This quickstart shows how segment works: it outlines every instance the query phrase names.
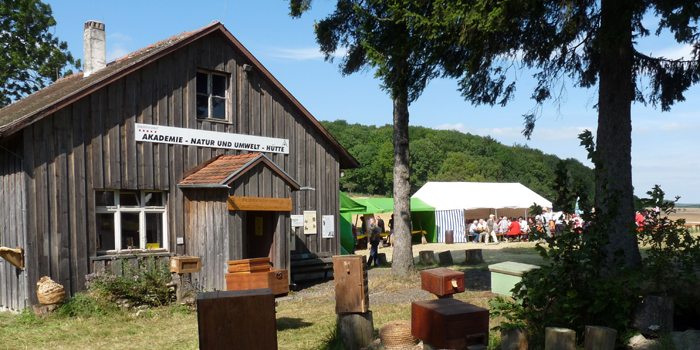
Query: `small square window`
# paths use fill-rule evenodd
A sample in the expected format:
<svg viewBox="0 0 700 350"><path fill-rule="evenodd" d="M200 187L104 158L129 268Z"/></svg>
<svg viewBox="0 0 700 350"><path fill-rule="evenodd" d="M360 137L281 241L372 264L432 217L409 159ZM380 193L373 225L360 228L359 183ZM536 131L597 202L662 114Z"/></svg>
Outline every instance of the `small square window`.
<svg viewBox="0 0 700 350"><path fill-rule="evenodd" d="M119 194L120 200L120 206L138 206L140 205L139 200L140 202L139 193L133 192L120 192L120 196Z"/></svg>
<svg viewBox="0 0 700 350"><path fill-rule="evenodd" d="M228 79L229 75L224 73L207 72L201 71L196 73L196 85L197 89L196 94L196 114L198 119L210 119L227 120L227 119Z"/></svg>
<svg viewBox="0 0 700 350"><path fill-rule="evenodd" d="M96 191L95 194L95 205L98 206L113 206L115 205L114 196L114 191Z"/></svg>
<svg viewBox="0 0 700 350"><path fill-rule="evenodd" d="M159 192L146 192L145 195L145 206L151 207L154 206L163 206L163 193Z"/></svg>

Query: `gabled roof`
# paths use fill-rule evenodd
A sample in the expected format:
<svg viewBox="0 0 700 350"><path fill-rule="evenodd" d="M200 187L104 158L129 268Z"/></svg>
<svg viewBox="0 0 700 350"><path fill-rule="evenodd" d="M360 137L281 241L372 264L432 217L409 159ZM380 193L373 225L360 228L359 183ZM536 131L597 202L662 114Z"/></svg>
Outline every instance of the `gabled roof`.
<svg viewBox="0 0 700 350"><path fill-rule="evenodd" d="M200 164L182 174L184 178L178 185L178 187L185 188L199 188L226 187L245 173L261 163L266 164L272 171L278 175L289 184L292 190L300 190L300 185L265 155L261 153L252 153L250 154L234 155L228 156L220 155Z"/></svg>
<svg viewBox="0 0 700 350"><path fill-rule="evenodd" d="M298 109L302 117L307 119L339 154L340 169L359 167L359 163L310 113L220 22L216 22L197 30L183 33L131 53L110 63L104 68L84 78L82 72L58 80L45 88L30 95L0 110L0 137L8 136L103 87L203 37L214 33L218 33L228 40L232 47L239 52L246 62L255 67L264 79L281 92L282 96L286 97L292 105Z"/></svg>

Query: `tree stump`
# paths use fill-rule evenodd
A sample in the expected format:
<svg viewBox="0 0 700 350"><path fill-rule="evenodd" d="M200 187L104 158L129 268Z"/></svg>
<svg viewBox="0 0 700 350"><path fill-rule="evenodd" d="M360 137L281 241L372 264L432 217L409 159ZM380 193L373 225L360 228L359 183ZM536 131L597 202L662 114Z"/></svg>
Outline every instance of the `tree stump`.
<svg viewBox="0 0 700 350"><path fill-rule="evenodd" d="M471 264L475 264L482 263L483 261L482 249L467 249L469 250L465 250L466 257L465 262Z"/></svg>
<svg viewBox="0 0 700 350"><path fill-rule="evenodd" d="M370 311L364 313L355 313L339 314L337 315L339 332L344 345L345 349L350 350L359 350L369 345L372 341L374 337L374 333L372 312Z"/></svg>
<svg viewBox="0 0 700 350"><path fill-rule="evenodd" d="M454 264L459 264L463 263L467 261L467 258L466 251L462 250L453 250L455 251L451 251L451 253L452 259Z"/></svg>
<svg viewBox="0 0 700 350"><path fill-rule="evenodd" d="M563 328L551 327L547 327L545 333L545 350L575 350L575 344L576 334L574 330Z"/></svg>
<svg viewBox="0 0 700 350"><path fill-rule="evenodd" d="M420 263L426 265L431 265L435 263L436 263L435 256L433 251L420 251L419 254Z"/></svg>
<svg viewBox="0 0 700 350"><path fill-rule="evenodd" d="M382 266L386 266L388 263L387 258L385 253L378 253L379 265Z"/></svg>
<svg viewBox="0 0 700 350"><path fill-rule="evenodd" d="M501 335L501 350L528 350L528 344L525 329L520 329L505 330L503 329L500 331Z"/></svg>
<svg viewBox="0 0 700 350"><path fill-rule="evenodd" d="M606 327L594 326L585 326L584 350L613 350L615 346L615 340L618 332L614 329Z"/></svg>
<svg viewBox="0 0 700 350"><path fill-rule="evenodd" d="M438 253L438 257L440 265L453 265L454 263L452 257L450 250Z"/></svg>
<svg viewBox="0 0 700 350"><path fill-rule="evenodd" d="M639 306L632 322L632 327L645 335L659 334L673 331L674 301L672 297L652 296L645 296L642 302ZM657 326L652 329L651 326Z"/></svg>

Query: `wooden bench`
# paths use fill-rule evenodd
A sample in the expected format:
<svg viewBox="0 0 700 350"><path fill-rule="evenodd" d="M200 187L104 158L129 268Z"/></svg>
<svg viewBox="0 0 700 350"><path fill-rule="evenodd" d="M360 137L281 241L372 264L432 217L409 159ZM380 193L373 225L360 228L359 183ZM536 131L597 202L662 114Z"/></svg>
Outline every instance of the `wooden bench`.
<svg viewBox="0 0 700 350"><path fill-rule="evenodd" d="M295 277L296 275L303 274L310 274L316 272L323 273L323 278L324 280L328 279L328 272L333 269L333 261L332 254L328 252L317 253L295 254L290 257L291 265L290 276L294 282L300 279ZM314 279L312 276L307 279Z"/></svg>

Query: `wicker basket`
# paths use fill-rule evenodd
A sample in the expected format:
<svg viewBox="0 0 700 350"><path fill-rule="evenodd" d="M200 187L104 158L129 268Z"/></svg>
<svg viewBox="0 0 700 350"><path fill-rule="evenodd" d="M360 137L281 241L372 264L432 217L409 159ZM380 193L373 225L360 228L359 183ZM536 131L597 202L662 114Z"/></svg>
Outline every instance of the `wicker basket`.
<svg viewBox="0 0 700 350"><path fill-rule="evenodd" d="M387 349L407 349L414 348L418 341L411 334L411 321L392 321L381 326L379 330L380 338L383 346Z"/></svg>
<svg viewBox="0 0 700 350"><path fill-rule="evenodd" d="M46 276L41 278L37 284L37 295L39 303L46 305L58 303L66 299L66 293L63 287L55 282L49 277Z"/></svg>

